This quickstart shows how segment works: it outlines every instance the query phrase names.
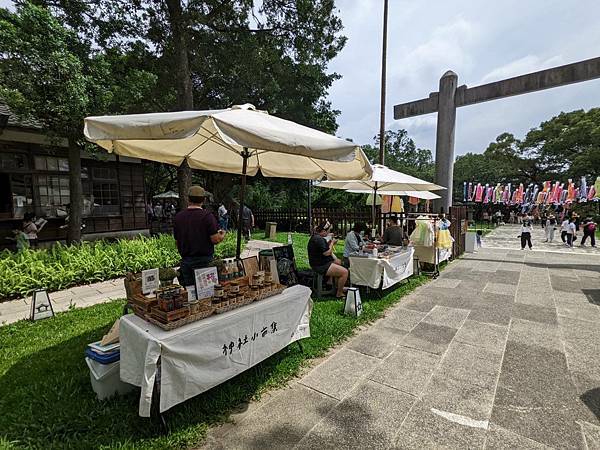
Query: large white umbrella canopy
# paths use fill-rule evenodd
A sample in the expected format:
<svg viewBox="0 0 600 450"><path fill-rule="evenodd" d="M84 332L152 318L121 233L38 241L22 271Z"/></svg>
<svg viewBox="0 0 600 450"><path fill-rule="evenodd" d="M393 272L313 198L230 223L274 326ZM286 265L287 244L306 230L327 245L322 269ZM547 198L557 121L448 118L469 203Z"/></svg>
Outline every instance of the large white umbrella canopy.
<svg viewBox="0 0 600 450"><path fill-rule="evenodd" d="M237 250L238 257L241 249L241 220L245 191L246 175L256 175L259 169L264 176L304 179L365 179L371 175L371 167L360 147L353 143L302 125L258 111L251 105L247 104L222 110L194 111L89 117L85 119L84 136L112 153L180 166L186 160L191 168L238 174L242 175L240 202Z"/></svg>
<svg viewBox="0 0 600 450"><path fill-rule="evenodd" d="M179 198L179 194L173 191L169 191L159 194L153 196L153 199L177 199Z"/></svg>
<svg viewBox="0 0 600 450"><path fill-rule="evenodd" d="M185 159L191 168L238 174L242 174L245 148L248 152L246 174L255 175L260 171L265 176L304 179L367 179L371 173L371 167L360 147L353 143L314 129L258 111L251 105L242 105L223 110L193 111L90 117L86 118L84 132L86 138L113 153L180 166Z"/></svg>
<svg viewBox="0 0 600 450"><path fill-rule="evenodd" d="M441 190L445 188L428 181L424 180L390 169L382 165L376 164L372 166L372 175L367 179L352 179L348 178L346 181L336 180L330 180L321 182L316 186L327 188L340 189L348 191L365 190L369 192L376 191L381 194L388 194L388 192L405 191L424 191Z"/></svg>
<svg viewBox="0 0 600 450"><path fill-rule="evenodd" d="M400 196L407 196L422 199L428 200L432 200L441 198L442 197L432 192L426 191L386 191L383 195ZM374 190L364 189L362 190L348 190L347 192L351 193L368 194L372 194Z"/></svg>

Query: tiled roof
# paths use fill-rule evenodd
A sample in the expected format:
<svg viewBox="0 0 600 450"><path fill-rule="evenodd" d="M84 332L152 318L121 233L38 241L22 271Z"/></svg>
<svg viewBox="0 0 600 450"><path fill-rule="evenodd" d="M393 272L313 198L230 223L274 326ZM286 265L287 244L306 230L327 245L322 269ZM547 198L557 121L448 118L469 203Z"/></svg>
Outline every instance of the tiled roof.
<svg viewBox="0 0 600 450"><path fill-rule="evenodd" d="M0 98L0 115L9 115L7 126L12 127L33 129L37 129L41 128L40 124L36 121L32 119L21 119L14 115L6 104L3 103Z"/></svg>

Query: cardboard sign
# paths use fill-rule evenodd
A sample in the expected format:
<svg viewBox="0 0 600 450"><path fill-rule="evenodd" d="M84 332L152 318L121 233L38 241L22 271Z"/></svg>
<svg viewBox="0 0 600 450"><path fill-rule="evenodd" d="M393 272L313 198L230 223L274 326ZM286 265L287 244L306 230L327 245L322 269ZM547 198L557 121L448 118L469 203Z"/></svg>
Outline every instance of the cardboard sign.
<svg viewBox="0 0 600 450"><path fill-rule="evenodd" d="M350 287L347 291L345 304L344 313L358 317L362 314L362 304L360 296L360 292L358 288Z"/></svg>
<svg viewBox="0 0 600 450"><path fill-rule="evenodd" d="M209 267L205 268L197 269L194 271L196 287L196 295L197 299L202 299L212 297L214 294L214 286L218 284L218 273L216 267Z"/></svg>
<svg viewBox="0 0 600 450"><path fill-rule="evenodd" d="M254 274L259 271L259 264L258 259L255 255L251 257L245 258L242 259L242 263L244 270L245 276L249 276L250 277Z"/></svg>
<svg viewBox="0 0 600 450"><path fill-rule="evenodd" d="M49 296L45 289L38 289L33 292L31 305L30 316L30 320L34 321L42 319L49 318L54 316L53 310Z"/></svg>
<svg viewBox="0 0 600 450"><path fill-rule="evenodd" d="M185 288L188 293L188 301L195 300L197 300L196 289L197 288L193 285L189 285L191 286L186 286Z"/></svg>
<svg viewBox="0 0 600 450"><path fill-rule="evenodd" d="M142 293L145 295L150 295L154 293L158 289L160 281L159 278L159 268L151 269L142 271Z"/></svg>

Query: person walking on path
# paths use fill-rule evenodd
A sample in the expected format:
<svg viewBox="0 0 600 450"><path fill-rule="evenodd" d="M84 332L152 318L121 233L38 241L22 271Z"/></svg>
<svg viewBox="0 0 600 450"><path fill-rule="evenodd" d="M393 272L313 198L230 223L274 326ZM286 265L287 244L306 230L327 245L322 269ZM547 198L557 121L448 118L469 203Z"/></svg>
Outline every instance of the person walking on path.
<svg viewBox="0 0 600 450"><path fill-rule="evenodd" d="M561 229L561 239L564 244L568 243L567 242L567 240L566 240L569 228L569 220L570 219L566 218L562 221L560 231Z"/></svg>
<svg viewBox="0 0 600 450"><path fill-rule="evenodd" d="M557 222L555 217L554 214L550 213L546 218L545 223L545 234L546 238L545 242L553 242L554 234L556 227Z"/></svg>
<svg viewBox="0 0 600 450"><path fill-rule="evenodd" d="M228 226L229 216L228 211L224 205L222 201L218 209L219 225L219 227L222 229L226 231L228 230Z"/></svg>
<svg viewBox="0 0 600 450"><path fill-rule="evenodd" d="M582 240L580 246L584 246L585 243L588 237L590 238L592 247L596 247L595 242L595 236L596 224L591 217L587 217L582 223L583 231L583 235Z"/></svg>
<svg viewBox="0 0 600 450"><path fill-rule="evenodd" d="M214 246L222 242L225 237L225 231L218 228L217 220L211 211L203 208L203 204L206 198L206 191L201 186L191 186L188 193L189 207L177 213L174 219L173 231L178 251L181 257L180 272L181 276L180 283L184 286L194 285L195 279L194 270L207 267L214 258Z"/></svg>
<svg viewBox="0 0 600 450"><path fill-rule="evenodd" d="M533 229L532 222L529 220L525 220L522 225L521 230L521 250L525 249L526 243L531 251L532 248L531 235L532 231L533 233Z"/></svg>
<svg viewBox="0 0 600 450"><path fill-rule="evenodd" d="M574 241L576 238L576 226L573 217L572 217L568 219L566 228L566 232L565 236L566 240L565 245L568 247L572 248L573 246Z"/></svg>

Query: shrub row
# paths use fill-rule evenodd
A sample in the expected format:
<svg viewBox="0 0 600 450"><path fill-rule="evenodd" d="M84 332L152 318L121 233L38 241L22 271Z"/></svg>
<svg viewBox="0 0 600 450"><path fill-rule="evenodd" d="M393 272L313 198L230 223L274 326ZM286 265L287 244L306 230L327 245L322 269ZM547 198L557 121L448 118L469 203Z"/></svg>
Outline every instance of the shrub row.
<svg viewBox="0 0 600 450"><path fill-rule="evenodd" d="M49 249L27 250L16 253L6 250L0 253L0 300L27 295L32 289L45 288L51 291L61 290L71 286L92 283L122 276L129 271L137 272L144 269L170 267L177 265L180 259L173 237L169 235L149 238L141 236L135 239L128 240L84 242L80 244L67 246L58 244ZM216 257L229 257L235 255L236 233L228 233L225 241L216 247Z"/></svg>

